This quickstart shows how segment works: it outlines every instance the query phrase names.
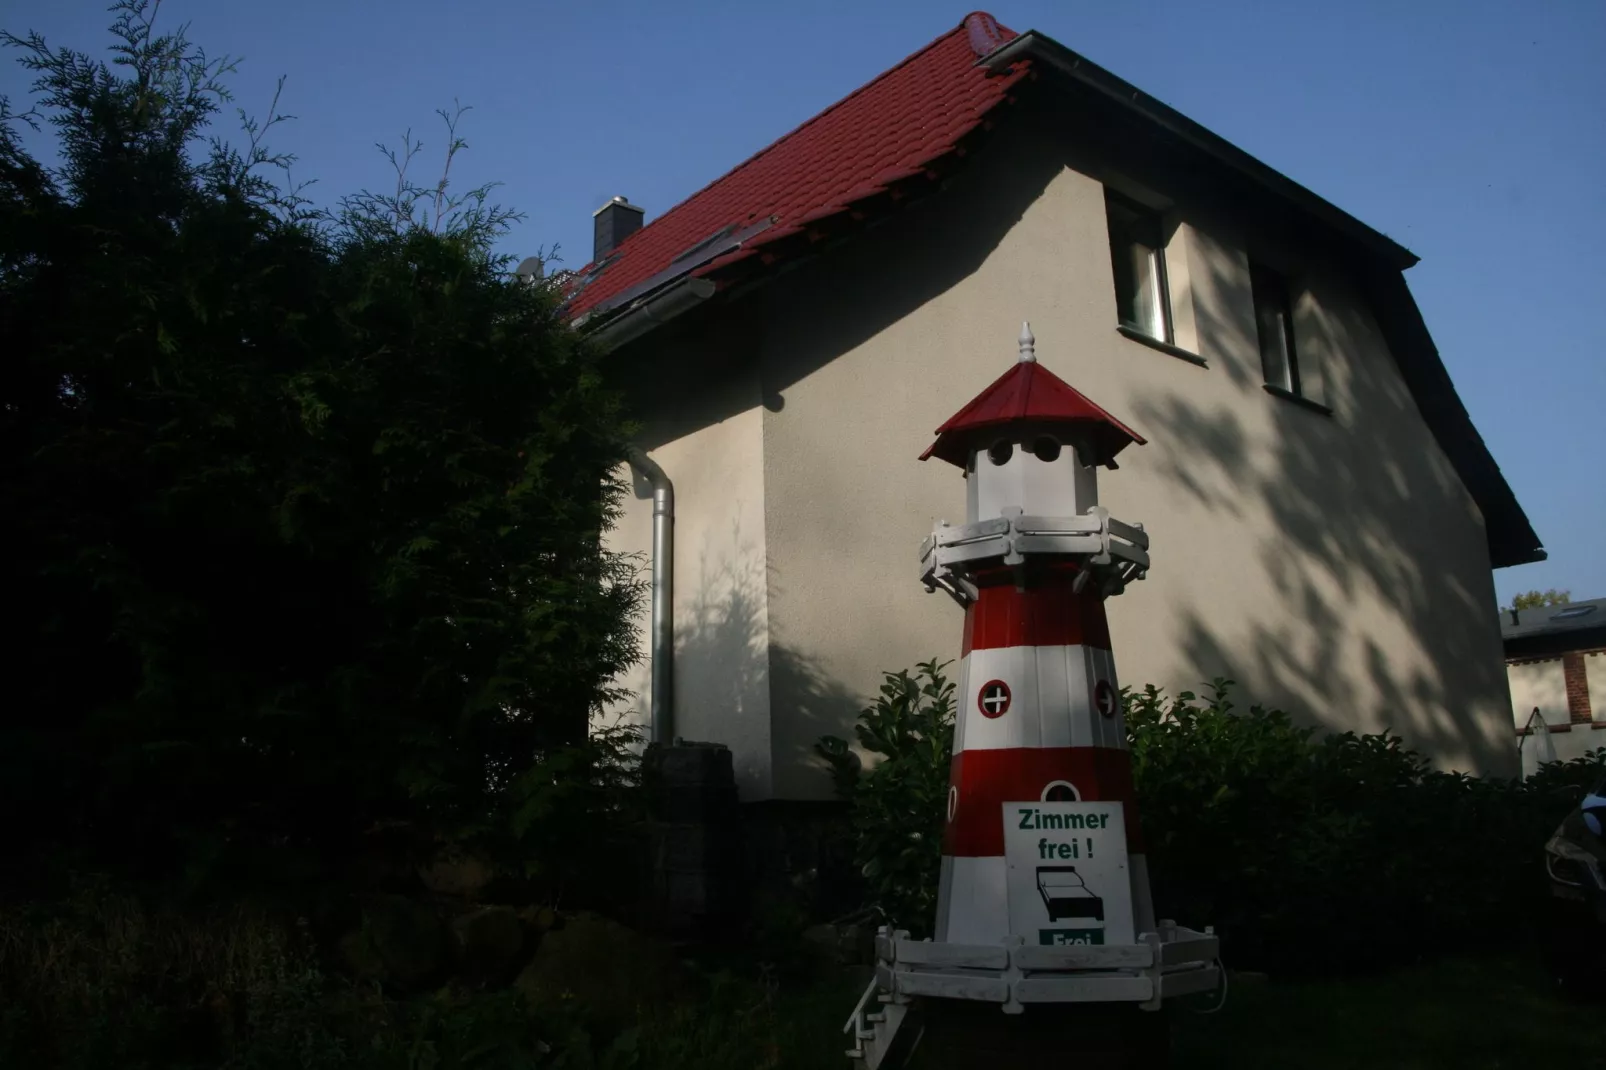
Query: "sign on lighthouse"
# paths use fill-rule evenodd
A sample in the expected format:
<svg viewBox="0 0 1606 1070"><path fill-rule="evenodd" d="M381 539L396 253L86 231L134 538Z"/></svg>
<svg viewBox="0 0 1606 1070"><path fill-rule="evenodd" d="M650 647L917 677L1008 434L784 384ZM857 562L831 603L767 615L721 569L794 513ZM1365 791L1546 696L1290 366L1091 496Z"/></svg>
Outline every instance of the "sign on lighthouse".
<svg viewBox="0 0 1606 1070"><path fill-rule="evenodd" d="M1005 804L1003 813L1010 930L1029 943L1050 946L1086 944L1131 944L1135 939L1123 808L1119 802L1026 802Z"/></svg>

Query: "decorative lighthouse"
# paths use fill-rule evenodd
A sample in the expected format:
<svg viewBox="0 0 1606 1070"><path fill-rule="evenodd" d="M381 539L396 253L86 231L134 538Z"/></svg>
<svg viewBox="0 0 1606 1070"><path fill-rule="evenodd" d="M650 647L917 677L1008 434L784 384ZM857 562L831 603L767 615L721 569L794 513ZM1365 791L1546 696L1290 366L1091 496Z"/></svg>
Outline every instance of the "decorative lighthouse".
<svg viewBox="0 0 1606 1070"><path fill-rule="evenodd" d="M1104 600L1147 574L1149 541L1141 526L1117 521L1098 502L1097 471L1142 437L1035 361L1035 338L1023 324L1017 363L941 426L922 458L944 460L964 470L968 510L964 525L940 523L921 546L921 579L928 591L942 590L965 608L958 702L934 940L912 941L906 933L883 930L877 940L877 974L846 1027L857 1039L849 1055L871 1068L902 1057L925 1029L898 1031L907 1016L925 1005L950 1004L926 1023L955 1020L954 1012L990 1002L1012 1016L1041 1005L1085 1004L1082 1015L1116 1003L1156 1010L1164 998L1214 988L1219 979L1216 938L1154 917Z"/></svg>
<svg viewBox="0 0 1606 1070"><path fill-rule="evenodd" d="M1020 931L1031 940L1130 943L1154 922L1104 602L1147 571L1147 538L1140 527L1113 520L1097 500L1097 469L1143 438L1036 362L1034 338L1023 324L1017 364L940 427L921 460L936 458L963 467L967 484L967 523L958 529L941 524L922 548L923 578L929 589L943 588L965 607L959 695L936 931L937 941L961 943L998 942L1024 925L1011 926L1004 828L999 809L1006 802L1110 802L1120 804L1130 889L1101 889L1098 924L1042 935Z"/></svg>

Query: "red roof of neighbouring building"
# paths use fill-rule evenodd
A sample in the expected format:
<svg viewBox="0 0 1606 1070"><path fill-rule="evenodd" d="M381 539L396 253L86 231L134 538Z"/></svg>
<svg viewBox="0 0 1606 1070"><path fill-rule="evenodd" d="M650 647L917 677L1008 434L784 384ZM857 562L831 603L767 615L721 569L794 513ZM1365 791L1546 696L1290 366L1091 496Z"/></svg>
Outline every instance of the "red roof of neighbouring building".
<svg viewBox="0 0 1606 1070"><path fill-rule="evenodd" d="M710 277L758 256L762 264L808 246L820 223L847 214L877 198L900 200L907 184L927 181L935 164L962 151L960 142L984 123L988 113L1008 98L1011 87L1027 74L1024 60L1004 74L991 74L976 61L1017 35L979 11L918 52L766 148L627 238L608 256L576 273L578 282L569 299L570 317L607 311L656 289L655 278ZM733 249L716 239L733 237L756 226L764 228ZM698 262L695 250L706 241L712 258Z"/></svg>
<svg viewBox="0 0 1606 1070"><path fill-rule="evenodd" d="M990 439L994 428L1017 422L1080 424L1085 437L1077 436L1092 452L1089 463L1105 464L1129 444L1145 444L1143 438L1037 362L1023 358L935 431L938 437L919 459L936 457L964 468L979 439Z"/></svg>

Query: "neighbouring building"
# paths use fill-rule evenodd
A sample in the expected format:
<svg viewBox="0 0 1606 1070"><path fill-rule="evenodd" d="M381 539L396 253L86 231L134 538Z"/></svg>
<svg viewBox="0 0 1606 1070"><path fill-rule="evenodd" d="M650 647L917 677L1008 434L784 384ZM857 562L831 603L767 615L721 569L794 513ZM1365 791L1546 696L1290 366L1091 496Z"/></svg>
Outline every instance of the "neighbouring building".
<svg viewBox="0 0 1606 1070"><path fill-rule="evenodd" d="M1606 730L1606 598L1530 609L1501 611L1501 627L1515 726L1519 737L1528 737L1523 746L1524 768L1533 765L1531 754L1541 753L1530 737L1543 726L1557 759L1566 760L1606 745L1606 733L1596 734L1596 730Z"/></svg>
<svg viewBox="0 0 1606 1070"><path fill-rule="evenodd" d="M822 734L845 735L888 671L959 654L962 611L918 583L917 548L936 520L964 517L965 477L951 465L918 462L938 423L1011 366L1022 320L1032 322L1040 362L1149 440L1125 453L1103 503L1152 535L1153 572L1108 609L1122 683L1180 689L1226 675L1249 697L1332 729L1392 730L1448 767L1511 773L1517 769L1491 569L1543 558L1540 542L1461 404L1402 274L1418 258L1398 244L1067 48L1036 32L1016 35L980 12L654 220L620 197L598 211L596 260L571 278L571 315L604 346L644 425L639 444L674 484L674 734L729 744L744 800L821 800L833 789L812 748ZM641 475L612 546L652 554L652 490ZM627 714L647 718L651 667L627 681L641 696Z"/></svg>

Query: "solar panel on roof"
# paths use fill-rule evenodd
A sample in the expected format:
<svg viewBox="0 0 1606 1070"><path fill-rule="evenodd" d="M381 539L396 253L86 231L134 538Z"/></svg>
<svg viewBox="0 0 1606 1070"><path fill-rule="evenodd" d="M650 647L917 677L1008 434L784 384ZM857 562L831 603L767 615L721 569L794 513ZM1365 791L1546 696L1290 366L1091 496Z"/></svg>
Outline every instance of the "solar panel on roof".
<svg viewBox="0 0 1606 1070"><path fill-rule="evenodd" d="M712 247L735 231L737 227L733 224L722 228L707 238L700 241L678 254L672 259L671 264L677 264L681 261L694 257Z"/></svg>

